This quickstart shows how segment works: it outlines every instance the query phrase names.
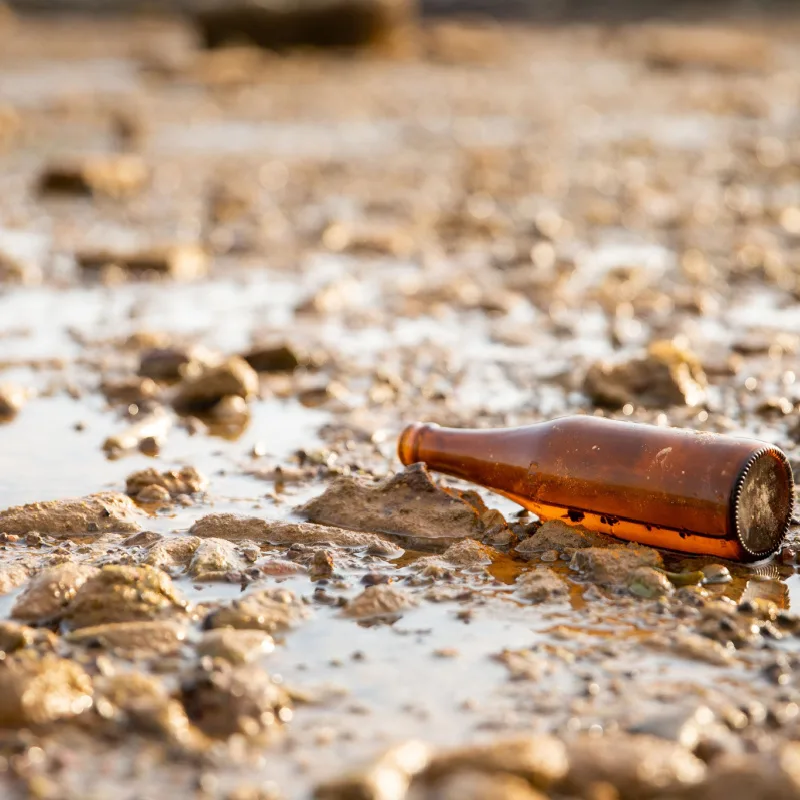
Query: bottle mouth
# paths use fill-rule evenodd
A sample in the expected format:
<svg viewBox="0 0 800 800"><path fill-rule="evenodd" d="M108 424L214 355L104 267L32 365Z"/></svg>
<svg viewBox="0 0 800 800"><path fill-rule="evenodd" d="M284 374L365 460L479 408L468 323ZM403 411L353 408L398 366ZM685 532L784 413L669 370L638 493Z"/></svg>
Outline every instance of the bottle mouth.
<svg viewBox="0 0 800 800"><path fill-rule="evenodd" d="M411 464L416 463L420 460L419 456L420 442L421 436L427 429L439 427L432 423L413 423L405 428L399 437L397 450L399 459L403 465L407 466Z"/></svg>
<svg viewBox="0 0 800 800"><path fill-rule="evenodd" d="M746 552L755 560L767 557L777 551L785 537L791 522L794 504L794 483L791 466L783 452L777 448L767 446L751 455L740 474L734 492L734 524L738 540Z"/></svg>

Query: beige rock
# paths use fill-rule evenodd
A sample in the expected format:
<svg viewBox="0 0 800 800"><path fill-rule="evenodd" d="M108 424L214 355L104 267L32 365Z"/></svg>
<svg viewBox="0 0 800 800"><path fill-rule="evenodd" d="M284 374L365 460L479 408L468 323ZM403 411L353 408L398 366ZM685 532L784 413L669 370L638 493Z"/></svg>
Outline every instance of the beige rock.
<svg viewBox="0 0 800 800"><path fill-rule="evenodd" d="M7 594L24 583L28 578L28 569L21 564L10 563L0 565L0 594Z"/></svg>
<svg viewBox="0 0 800 800"><path fill-rule="evenodd" d="M263 520L255 517L241 517L231 514L210 514L197 521L189 531L192 535L203 538L211 537L239 541L249 540L276 545L290 545L296 543L325 546L335 546L351 549L365 549L369 554L390 557L396 557L402 554L402 549L385 539L377 535L340 529L333 527L313 524Z"/></svg>
<svg viewBox="0 0 800 800"><path fill-rule="evenodd" d="M591 531L579 525L570 525L559 520L553 520L544 523L529 537L521 542L514 550L527 559L548 550L555 550L561 553L577 549L599 546L607 546L615 544L613 540Z"/></svg>
<svg viewBox="0 0 800 800"><path fill-rule="evenodd" d="M309 611L293 592L284 589L272 588L251 592L237 600L212 612L205 621L205 628L229 628L260 630L270 634L285 632L310 616Z"/></svg>
<svg viewBox="0 0 800 800"><path fill-rule="evenodd" d="M197 581L224 580L230 572L245 569L248 565L233 543L227 540L214 538L201 539L188 566L188 573Z"/></svg>
<svg viewBox="0 0 800 800"><path fill-rule="evenodd" d="M555 600L563 600L568 597L569 589L567 582L552 570L548 568L542 567L522 574L518 579L516 585L516 595L521 598L536 603Z"/></svg>
<svg viewBox="0 0 800 800"><path fill-rule="evenodd" d="M342 611L342 615L350 618L364 620L398 616L403 612L417 605L417 601L412 596L400 589L386 584L381 584L367 587L362 593L350 601Z"/></svg>
<svg viewBox="0 0 800 800"><path fill-rule="evenodd" d="M136 497L146 486L158 486L165 490L173 498L183 494L189 495L203 491L208 487L208 479L193 467L188 466L178 470L172 470L161 472L152 467L131 474L126 481L126 493L132 497Z"/></svg>
<svg viewBox="0 0 800 800"><path fill-rule="evenodd" d="M181 698L190 720L209 736L225 738L235 734L242 734L249 737L262 735L290 717L291 713L289 695L280 685L273 682L265 671L252 664L231 668L227 664L225 669L206 670L201 668L182 683Z"/></svg>
<svg viewBox="0 0 800 800"><path fill-rule="evenodd" d="M450 545L442 555L444 560L458 567L476 567L490 565L496 555L496 551L472 539L467 539Z"/></svg>
<svg viewBox="0 0 800 800"><path fill-rule="evenodd" d="M444 777L433 785L423 788L421 786L413 788L406 800L546 800L545 796L531 787L527 781L520 777L500 772L487 773L467 768Z"/></svg>
<svg viewBox="0 0 800 800"><path fill-rule="evenodd" d="M73 629L120 622L153 620L183 614L187 608L187 603L178 595L169 576L162 571L148 566L105 566L82 585L66 610L64 617Z"/></svg>
<svg viewBox="0 0 800 800"><path fill-rule="evenodd" d="M93 691L90 676L76 663L51 655L40 656L32 650L27 649L0 661L0 727L16 728L33 725L41 725L77 716L91 708Z"/></svg>
<svg viewBox="0 0 800 800"><path fill-rule="evenodd" d="M0 532L23 535L33 530L47 536L67 537L97 533L126 533L139 531L141 514L127 495L113 492L105 492L81 498L74 498L42 502L12 507L0 512Z"/></svg>
<svg viewBox="0 0 800 800"><path fill-rule="evenodd" d="M5 383L0 385L0 420L7 420L12 418L19 413L27 401L28 397L28 391L22 387L14 384Z"/></svg>
<svg viewBox="0 0 800 800"><path fill-rule="evenodd" d="M121 432L108 437L103 444L103 449L109 457L117 457L127 452L141 448L144 442L150 442L157 450L162 446L173 423L173 418L161 408L158 409Z"/></svg>
<svg viewBox="0 0 800 800"><path fill-rule="evenodd" d="M28 627L14 622L0 622L0 651L6 656L19 650L29 647L35 647L43 651L54 651L58 639L54 634L47 630Z"/></svg>
<svg viewBox="0 0 800 800"><path fill-rule="evenodd" d="M136 500L139 504L152 506L163 507L169 505L172 499L168 491L161 486L155 485L147 485L142 488L135 497Z"/></svg>
<svg viewBox="0 0 800 800"><path fill-rule="evenodd" d="M176 566L183 566L188 564L201 542L201 538L194 536L170 536L159 540L148 548L144 563L150 566L166 569Z"/></svg>
<svg viewBox="0 0 800 800"><path fill-rule="evenodd" d="M177 280L194 280L207 274L209 263L208 253L201 246L193 244L173 244L165 246L146 249L86 250L76 253L75 258L80 268L87 272L97 272L111 268L121 270L123 274L135 276L152 274L170 277Z"/></svg>
<svg viewBox="0 0 800 800"><path fill-rule="evenodd" d="M299 509L310 521L355 530L395 534L420 539L456 539L479 536L485 531L485 527L474 507L462 499L441 489L433 480L423 464L415 464L377 484L369 485L350 477L339 478L320 496L311 500Z"/></svg>
<svg viewBox="0 0 800 800"><path fill-rule="evenodd" d="M163 657L178 654L186 641L186 626L180 623L168 620L156 620L154 621L139 621L115 623L84 627L67 634L66 640L74 644L86 647L100 647L121 657L131 659Z"/></svg>
<svg viewBox="0 0 800 800"><path fill-rule="evenodd" d="M242 664L251 662L274 651L274 642L271 636L260 630L255 630L224 628L205 631L198 645L198 655L224 659L233 664Z"/></svg>
<svg viewBox="0 0 800 800"><path fill-rule="evenodd" d="M116 154L90 157L80 161L49 164L40 175L38 191L43 194L104 195L119 199L135 194L142 189L148 178L148 170L141 157L131 154Z"/></svg>
<svg viewBox="0 0 800 800"><path fill-rule="evenodd" d="M688 788L698 785L705 776L705 764L676 743L645 735L638 736L617 735L601 737L579 737L567 745L570 768L566 778L559 787L564 792L584 796L592 785L605 783L614 787L622 800L644 800L651 797L680 796Z"/></svg>
<svg viewBox="0 0 800 800"><path fill-rule="evenodd" d="M570 562L570 568L580 573L582 577L605 586L628 586L634 571L641 567L664 567L661 555L655 549L634 545L619 547L593 547L579 550L574 553Z"/></svg>
<svg viewBox="0 0 800 800"><path fill-rule="evenodd" d="M225 397L230 396L238 396L248 401L259 392L259 376L244 359L234 356L217 365L195 364L193 370L188 370L176 393L173 402L176 408L183 412L208 410Z"/></svg>
<svg viewBox="0 0 800 800"><path fill-rule="evenodd" d="M98 572L97 568L72 562L66 562L43 570L34 577L16 601L10 614L13 618L35 624L43 624L58 619L86 581Z"/></svg>
<svg viewBox="0 0 800 800"><path fill-rule="evenodd" d="M630 573L628 581L628 589L632 594L646 598L664 597L673 594L675 590L673 585L664 573L651 567L638 567Z"/></svg>

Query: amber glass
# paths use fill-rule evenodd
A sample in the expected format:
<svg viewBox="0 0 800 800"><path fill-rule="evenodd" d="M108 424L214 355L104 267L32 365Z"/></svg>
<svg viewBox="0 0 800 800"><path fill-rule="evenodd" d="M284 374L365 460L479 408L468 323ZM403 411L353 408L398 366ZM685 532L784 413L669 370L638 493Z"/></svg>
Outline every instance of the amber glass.
<svg viewBox="0 0 800 800"><path fill-rule="evenodd" d="M620 538L666 549L743 561L759 560L777 551L791 522L794 494L792 471L785 455L776 447L756 440L611 420L590 416L572 416L519 428L487 430L449 429L430 424L412 424L402 433L397 450L403 463L425 462L431 469L486 486L508 497L546 520L559 519Z"/></svg>

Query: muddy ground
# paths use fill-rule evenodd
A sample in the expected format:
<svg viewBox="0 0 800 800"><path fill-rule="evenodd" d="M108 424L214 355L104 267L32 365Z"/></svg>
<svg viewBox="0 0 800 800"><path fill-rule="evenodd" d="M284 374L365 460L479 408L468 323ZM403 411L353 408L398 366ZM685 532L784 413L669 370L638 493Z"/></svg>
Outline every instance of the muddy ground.
<svg viewBox="0 0 800 800"><path fill-rule="evenodd" d="M394 445L404 423L424 419L457 426L516 425L577 411L759 437L779 445L799 464L800 230L800 23L695 28L579 26L549 29L436 22L357 55L202 49L190 23L167 19L35 20L3 15L0 21L0 596L0 791L7 798L540 798L800 798L797 527L772 562L748 567L630 547L552 522L545 525L494 495L400 467Z"/></svg>

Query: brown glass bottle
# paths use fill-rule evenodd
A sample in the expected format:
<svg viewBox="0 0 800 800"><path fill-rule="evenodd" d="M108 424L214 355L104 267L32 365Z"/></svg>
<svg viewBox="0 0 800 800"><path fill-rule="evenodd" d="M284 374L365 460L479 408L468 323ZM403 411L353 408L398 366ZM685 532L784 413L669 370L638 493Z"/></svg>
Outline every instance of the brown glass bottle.
<svg viewBox="0 0 800 800"><path fill-rule="evenodd" d="M678 551L744 561L756 561L777 551L786 533L792 516L794 493L792 469L780 449L756 440L611 420L590 416L571 416L519 428L487 430L449 429L430 424L416 424L404 429L397 450L404 465L421 461L434 470L484 485L504 495L547 520L558 519L627 540Z"/></svg>

